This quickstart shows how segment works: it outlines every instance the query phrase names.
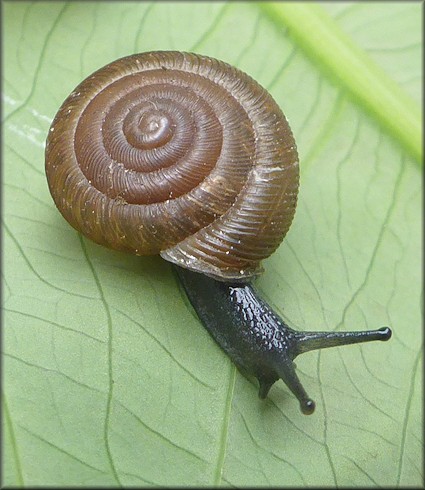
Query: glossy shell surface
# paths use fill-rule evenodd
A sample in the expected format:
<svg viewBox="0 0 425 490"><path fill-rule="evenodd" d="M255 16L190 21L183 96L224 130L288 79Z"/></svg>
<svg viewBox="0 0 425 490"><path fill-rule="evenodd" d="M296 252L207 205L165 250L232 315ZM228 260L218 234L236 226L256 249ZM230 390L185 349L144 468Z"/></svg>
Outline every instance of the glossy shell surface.
<svg viewBox="0 0 425 490"><path fill-rule="evenodd" d="M188 53L163 51L137 54L112 62L84 80L64 102L51 125L46 146L46 172L53 200L67 221L89 238L102 245L140 255L157 254L174 263L222 280L245 279L259 273L261 260L273 253L284 237L294 216L298 189L298 157L295 142L285 117L269 93L245 73L223 62L207 57Z"/></svg>

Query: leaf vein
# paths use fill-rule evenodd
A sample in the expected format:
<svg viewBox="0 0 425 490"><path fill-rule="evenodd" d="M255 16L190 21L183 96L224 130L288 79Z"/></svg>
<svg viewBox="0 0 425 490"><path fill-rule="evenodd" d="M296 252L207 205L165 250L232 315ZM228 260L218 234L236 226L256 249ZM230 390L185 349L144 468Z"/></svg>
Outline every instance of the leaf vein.
<svg viewBox="0 0 425 490"><path fill-rule="evenodd" d="M165 441L177 449L182 451L191 456L197 459L197 460L205 463L205 460L200 456L194 452L189 449L179 445L171 439L159 431L151 427L130 409L128 407L118 400L114 400L114 402L135 418L138 423L147 430L161 439Z"/></svg>
<svg viewBox="0 0 425 490"><path fill-rule="evenodd" d="M109 440L109 428L112 404L113 392L113 386L112 355L112 337L113 333L112 324L112 319L109 307L101 284L100 279L90 258L85 244L82 235L78 234L82 250L92 274L100 295L100 298L107 316L108 340L107 360L108 370L108 389L104 425L104 437L106 452L114 478L119 485L122 486L118 474L113 458Z"/></svg>
<svg viewBox="0 0 425 490"><path fill-rule="evenodd" d="M206 387L206 388L213 389L213 387L207 383L197 376L183 365L164 344L147 329L139 322L134 319L123 311L117 308L113 309L125 317L142 330L158 345L162 348L177 365L192 378L199 383Z"/></svg>
<svg viewBox="0 0 425 490"><path fill-rule="evenodd" d="M249 427L245 418L241 412L239 412L240 415L246 430L250 438L254 445L262 451L266 451L274 457L280 461L286 464L295 471L301 480L304 486L307 486L307 483L302 474L295 465L288 460L280 456L274 451L272 449L266 448L261 445L257 441L254 437L250 428Z"/></svg>
<svg viewBox="0 0 425 490"><path fill-rule="evenodd" d="M90 386L82 382L78 381L70 376L60 371L42 366L23 359L19 357L9 353L3 352L3 355L10 358L22 363L30 367L33 367L42 371L62 376L73 383L77 385L99 393L104 394L102 391L92 386Z"/></svg>
<svg viewBox="0 0 425 490"><path fill-rule="evenodd" d="M101 470L98 468L82 460L68 451L62 448L56 444L51 442L45 438L37 434L21 424L17 424L20 428L32 436L42 442L54 449L69 457L75 461L86 467L96 471L105 475L105 471Z"/></svg>
<svg viewBox="0 0 425 490"><path fill-rule="evenodd" d="M4 412L5 422L8 426L12 445L12 450L14 458L16 463L17 479L20 487L24 487L25 485L23 475L21 459L20 454L19 456L18 446L15 433L14 426L11 415L9 410L7 401L6 397L4 393L2 393L2 397Z"/></svg>
<svg viewBox="0 0 425 490"><path fill-rule="evenodd" d="M231 4L226 1L207 29L204 29L202 36L192 46L190 50L192 52L196 52L199 48L208 38L214 31L219 24L228 8Z"/></svg>
<svg viewBox="0 0 425 490"><path fill-rule="evenodd" d="M52 288L58 291L66 293L73 296L81 297L87 300L87 296L64 289L51 283L45 279L38 273L25 253L21 245L5 222L3 220L3 226L9 236L12 240L22 256L27 265L37 278L42 282Z"/></svg>
<svg viewBox="0 0 425 490"><path fill-rule="evenodd" d="M41 49L40 56L36 67L34 72L33 81L29 94L27 96L20 106L19 106L8 114L4 119L4 124L14 115L23 109L28 103L31 99L35 91L37 85L37 81L45 55L47 48L49 42L57 26L65 11L69 6L69 2L65 2L53 22L51 26L46 35L45 40Z"/></svg>
<svg viewBox="0 0 425 490"><path fill-rule="evenodd" d="M404 412L403 423L401 429L400 453L398 460L397 477L397 481L396 486L400 487L402 471L405 453L405 448L409 418L411 409L413 396L414 394L415 382L418 371L419 362L422 356L422 344L421 347L418 351L415 359L413 365L413 371L414 373L411 379Z"/></svg>
<svg viewBox="0 0 425 490"><path fill-rule="evenodd" d="M28 313L17 310L12 309L3 307L3 310L7 312L13 313L37 320L46 323L50 325L61 329L62 330L71 332L86 337L99 343L105 344L105 341L98 338L90 335L83 331L76 330L53 321Z"/></svg>
<svg viewBox="0 0 425 490"><path fill-rule="evenodd" d="M225 457L226 453L230 420L236 377L236 366L229 361L229 386L228 386L226 399L224 407L223 421L219 443L217 464L214 477L214 486L219 486L221 483L222 475L224 468Z"/></svg>
<svg viewBox="0 0 425 490"><path fill-rule="evenodd" d="M362 468L354 459L348 456L344 455L343 457L348 460L363 474L368 478L370 479L370 480L375 486L379 487L382 485L379 485L377 481L372 478L367 471Z"/></svg>

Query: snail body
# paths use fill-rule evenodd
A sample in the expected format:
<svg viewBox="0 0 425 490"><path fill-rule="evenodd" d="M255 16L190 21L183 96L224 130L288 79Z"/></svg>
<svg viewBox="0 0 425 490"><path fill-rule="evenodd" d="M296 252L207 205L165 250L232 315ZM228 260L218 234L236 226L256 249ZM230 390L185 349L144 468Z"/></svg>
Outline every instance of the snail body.
<svg viewBox="0 0 425 490"><path fill-rule="evenodd" d="M300 333L290 329L266 303L258 298L250 281L262 272L261 261L276 250L289 228L295 212L299 180L298 157L294 138L284 115L269 93L245 73L221 61L190 53L159 51L129 56L110 63L83 81L64 102L52 122L46 144L46 173L51 194L60 212L73 227L95 242L108 247L140 255L159 254L173 264L191 302L208 331L244 373L256 376L260 383L260 396L265 397L272 384L280 377L298 398L304 413L312 413L315 405L306 394L296 375L293 360L298 354L312 349L371 340L387 340L392 332L387 328L368 332Z"/></svg>

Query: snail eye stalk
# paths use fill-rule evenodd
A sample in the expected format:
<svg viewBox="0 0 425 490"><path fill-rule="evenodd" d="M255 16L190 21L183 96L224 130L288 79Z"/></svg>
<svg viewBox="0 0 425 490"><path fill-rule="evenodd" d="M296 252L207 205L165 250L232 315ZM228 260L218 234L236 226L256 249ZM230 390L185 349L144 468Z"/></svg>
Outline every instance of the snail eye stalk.
<svg viewBox="0 0 425 490"><path fill-rule="evenodd" d="M314 413L315 403L307 394L296 373L294 360L298 355L314 350L380 340L385 341L391 339L391 328L385 327L375 330L347 332L301 332L293 330L275 313L267 303L260 298L251 284L228 283L215 280L206 276L177 267L176 271L190 301L202 322L211 335L235 363L243 374L254 376L259 380L259 398L265 398L273 384L280 378L299 401L301 410L306 415Z"/></svg>
<svg viewBox="0 0 425 490"><path fill-rule="evenodd" d="M280 319L280 322L288 332L292 330L293 341L291 350L287 354L284 359L281 366L277 369L280 377L300 402L301 411L305 414L309 414L313 413L315 406L314 401L309 398L301 384L296 374L293 362L287 362L287 357L294 359L298 355L314 350L380 340L385 342L391 338L392 333L390 327L383 327L376 330L344 332L296 332L291 329ZM262 397L263 392L260 384L260 397Z"/></svg>
<svg viewBox="0 0 425 490"><path fill-rule="evenodd" d="M315 349L374 340L388 340L391 334L389 328L366 332L299 333L287 326L255 292L249 282L263 271L261 262L273 253L285 237L295 214L299 184L299 161L295 139L285 116L272 96L246 73L222 61L198 54L173 51L153 51L128 56L111 62L82 81L60 106L48 133L45 152L45 169L50 192L57 207L67 221L86 237L106 247L139 255L159 255L174 265L192 304L208 331L242 371L258 378L260 385L259 396L264 399L275 381L281 378L300 401L302 411L307 414L314 412L314 402L309 398L297 377L293 360L299 354Z"/></svg>

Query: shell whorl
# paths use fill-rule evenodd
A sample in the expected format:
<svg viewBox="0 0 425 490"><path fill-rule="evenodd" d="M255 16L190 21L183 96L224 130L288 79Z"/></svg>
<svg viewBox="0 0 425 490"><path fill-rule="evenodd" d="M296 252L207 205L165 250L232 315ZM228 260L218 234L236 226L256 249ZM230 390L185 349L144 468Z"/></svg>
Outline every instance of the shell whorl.
<svg viewBox="0 0 425 490"><path fill-rule="evenodd" d="M259 273L261 260L269 256L279 245L290 226L295 210L298 188L298 158L295 142L286 119L268 92L247 75L226 63L207 57L188 53L159 51L128 56L111 63L84 80L63 103L51 126L46 145L46 170L50 191L58 208L71 225L99 244L141 255L157 254L184 267L224 280L244 279Z"/></svg>

